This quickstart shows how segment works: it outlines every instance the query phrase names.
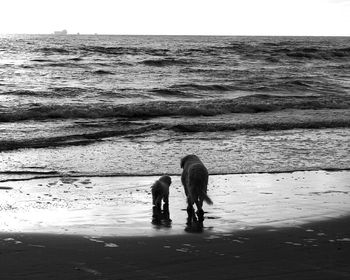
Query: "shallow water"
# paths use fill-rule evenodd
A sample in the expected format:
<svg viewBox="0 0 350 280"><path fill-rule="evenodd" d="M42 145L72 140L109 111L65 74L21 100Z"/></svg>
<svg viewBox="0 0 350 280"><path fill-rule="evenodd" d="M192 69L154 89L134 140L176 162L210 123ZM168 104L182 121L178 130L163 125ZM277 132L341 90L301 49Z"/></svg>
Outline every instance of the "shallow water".
<svg viewBox="0 0 350 280"><path fill-rule="evenodd" d="M92 144L81 146L33 149L6 152L0 153L0 168L2 181L13 178L44 176L53 176L52 172L58 172L58 174L95 176L181 174L180 159L187 154L196 154L203 160L211 174L247 173L260 172L277 172L298 170L341 169L349 168L350 164L349 145L350 131L341 129L320 129L296 130L262 131L212 132L184 134L180 133L165 131L161 133L146 133L138 137L114 137Z"/></svg>
<svg viewBox="0 0 350 280"><path fill-rule="evenodd" d="M171 227L151 225L152 211L150 186L157 177L82 177L74 178L60 177L48 179L0 183L0 188L5 186L13 189L1 189L3 200L0 213L0 227L3 232L33 232L79 234L93 236L133 236L184 233L186 218L186 199L179 178L174 176L170 191L170 217L172 221ZM300 172L276 174L262 174L211 176L209 182L209 194L214 202L213 206L204 205L206 219L204 223L204 233L233 233L238 230L247 230L265 225L273 228L301 226L306 223L350 214L350 171L330 172L318 171L320 172Z"/></svg>

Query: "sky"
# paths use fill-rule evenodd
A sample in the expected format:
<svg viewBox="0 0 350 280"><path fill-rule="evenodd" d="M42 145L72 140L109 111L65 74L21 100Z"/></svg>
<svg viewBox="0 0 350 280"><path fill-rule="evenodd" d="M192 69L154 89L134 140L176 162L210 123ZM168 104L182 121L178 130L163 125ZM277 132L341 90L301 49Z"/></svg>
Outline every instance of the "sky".
<svg viewBox="0 0 350 280"><path fill-rule="evenodd" d="M327 36L350 36L350 0L0 0L0 34L24 33L35 34L48 34L58 30L67 29L70 34L80 33L85 34L112 34L177 35L256 35Z"/></svg>

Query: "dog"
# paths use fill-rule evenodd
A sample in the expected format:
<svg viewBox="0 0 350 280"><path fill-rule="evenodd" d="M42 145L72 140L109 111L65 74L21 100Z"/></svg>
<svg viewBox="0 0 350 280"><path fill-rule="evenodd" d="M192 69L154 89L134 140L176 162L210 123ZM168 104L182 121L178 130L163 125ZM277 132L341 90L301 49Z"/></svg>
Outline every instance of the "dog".
<svg viewBox="0 0 350 280"><path fill-rule="evenodd" d="M159 209L161 209L161 205L163 199L164 202L164 207L168 207L169 201L169 188L172 182L170 176L165 175L163 176L162 176L156 181L154 183L151 187L153 205Z"/></svg>
<svg viewBox="0 0 350 280"><path fill-rule="evenodd" d="M203 223L204 217L204 212L202 208L204 201L210 205L214 204L207 194L207 188L209 175L207 169L201 161L196 155L188 155L181 159L181 163L180 165L183 170L181 177L181 179L187 199L188 225L193 221L191 220L197 221L193 206L193 204L196 204L197 210L198 221Z"/></svg>

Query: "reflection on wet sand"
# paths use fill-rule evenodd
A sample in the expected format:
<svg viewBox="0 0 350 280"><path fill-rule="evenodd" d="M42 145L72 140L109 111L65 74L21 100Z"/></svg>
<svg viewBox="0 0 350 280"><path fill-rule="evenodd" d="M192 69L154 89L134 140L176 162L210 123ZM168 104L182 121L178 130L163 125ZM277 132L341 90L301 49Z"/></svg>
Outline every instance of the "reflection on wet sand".
<svg viewBox="0 0 350 280"><path fill-rule="evenodd" d="M152 222L153 228L157 230L166 229L170 229L172 226L172 221L170 217L169 204L165 203L163 207L163 211L160 207L154 206L153 205L152 212ZM203 221L198 221L196 217L194 216L188 215L186 221L186 225L184 230L189 233L202 233L204 228L204 226Z"/></svg>
<svg viewBox="0 0 350 280"><path fill-rule="evenodd" d="M0 183L1 200L0 209L0 226L3 232L21 232L79 234L93 236L144 236L176 234L202 231L209 234L228 233L235 231L252 229L256 227L294 227L315 221L334 218L350 214L349 191L350 171L335 172L315 171L274 174L245 174L210 176L209 192L215 204L206 208L204 225L193 222L189 225L185 225L187 217L186 206L186 199L179 176L172 176L173 182L169 198L168 211L152 211L150 185L159 177L82 177L72 178L64 177Z"/></svg>
<svg viewBox="0 0 350 280"><path fill-rule="evenodd" d="M199 210L195 214L193 207L188 207L187 210L187 217L186 222L185 231L191 233L199 233L203 232L204 224L203 225L204 219L204 211L202 210L201 214L198 215Z"/></svg>
<svg viewBox="0 0 350 280"><path fill-rule="evenodd" d="M152 211L152 224L153 224L155 229L167 228L171 228L172 222L171 218L170 220L170 215L169 206L168 204L164 204L163 209L162 211L161 208L156 206L153 206Z"/></svg>
<svg viewBox="0 0 350 280"><path fill-rule="evenodd" d="M196 219L192 219L192 221L189 215L187 218L186 228L185 226L185 231L189 233L202 233L204 228L204 226L203 221L199 221Z"/></svg>

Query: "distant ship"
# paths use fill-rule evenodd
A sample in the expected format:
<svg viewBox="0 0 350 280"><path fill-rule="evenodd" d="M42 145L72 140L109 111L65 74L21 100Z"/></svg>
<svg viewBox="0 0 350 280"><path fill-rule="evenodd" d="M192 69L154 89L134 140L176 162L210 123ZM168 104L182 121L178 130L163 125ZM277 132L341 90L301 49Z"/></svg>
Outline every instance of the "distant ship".
<svg viewBox="0 0 350 280"><path fill-rule="evenodd" d="M68 31L67 33L67 30L63 29L65 30L59 31L54 31L54 35L67 35Z"/></svg>

